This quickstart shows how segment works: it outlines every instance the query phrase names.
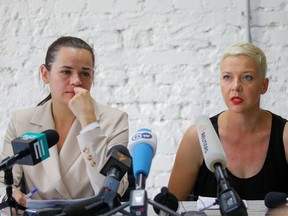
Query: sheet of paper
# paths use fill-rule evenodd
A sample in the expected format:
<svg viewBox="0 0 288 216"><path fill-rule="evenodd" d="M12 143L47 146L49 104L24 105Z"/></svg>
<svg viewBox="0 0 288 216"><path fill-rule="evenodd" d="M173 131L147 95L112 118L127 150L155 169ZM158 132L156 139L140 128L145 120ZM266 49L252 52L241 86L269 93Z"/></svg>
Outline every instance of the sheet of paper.
<svg viewBox="0 0 288 216"><path fill-rule="evenodd" d="M26 203L27 207L33 209L50 208L55 208L59 207L63 208L68 205L71 204L75 203L96 197L97 196L96 195L91 197L79 199L65 200L39 200L27 199ZM96 200L98 198L95 198L95 199Z"/></svg>
<svg viewBox="0 0 288 216"><path fill-rule="evenodd" d="M219 205L214 203L217 201L215 197L207 197L199 196L197 202L197 210L210 209L219 209Z"/></svg>
<svg viewBox="0 0 288 216"><path fill-rule="evenodd" d="M204 209L219 209L219 205L217 204L216 203L216 198L214 197L207 197L199 196L197 202L197 210L202 211ZM246 200L243 200L244 203L247 209L247 204Z"/></svg>

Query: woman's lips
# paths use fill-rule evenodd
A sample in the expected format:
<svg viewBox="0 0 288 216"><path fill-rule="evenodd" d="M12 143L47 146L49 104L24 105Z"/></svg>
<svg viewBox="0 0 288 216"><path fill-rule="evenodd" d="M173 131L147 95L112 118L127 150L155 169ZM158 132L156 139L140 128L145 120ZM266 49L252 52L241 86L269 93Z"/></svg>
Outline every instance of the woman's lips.
<svg viewBox="0 0 288 216"><path fill-rule="evenodd" d="M73 97L75 94L75 92L73 91L66 91L66 95L69 95Z"/></svg>
<svg viewBox="0 0 288 216"><path fill-rule="evenodd" d="M241 104L244 100L240 97L236 96L234 96L229 100L235 105Z"/></svg>

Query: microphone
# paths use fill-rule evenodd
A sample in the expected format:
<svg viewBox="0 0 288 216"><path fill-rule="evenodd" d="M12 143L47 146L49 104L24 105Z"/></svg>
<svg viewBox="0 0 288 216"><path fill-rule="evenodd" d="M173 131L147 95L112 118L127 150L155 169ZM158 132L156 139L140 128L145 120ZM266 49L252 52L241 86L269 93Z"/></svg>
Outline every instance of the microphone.
<svg viewBox="0 0 288 216"><path fill-rule="evenodd" d="M226 190L230 188L228 181L226 179L227 175L225 171L224 170L226 167L226 161L227 159L225 154L223 148L210 120L207 116L201 115L197 117L195 122L197 129L198 136L205 163L207 167L211 172L215 173L216 178L221 190L222 191Z"/></svg>
<svg viewBox="0 0 288 216"><path fill-rule="evenodd" d="M13 156L9 156L0 162L0 170L8 170L12 169L12 168L15 163L25 165L35 165L44 160L50 156L48 149L53 146L56 145L59 139L59 135L57 131L51 129L43 131L42 133L36 133L28 132L13 140L11 142L14 154Z"/></svg>
<svg viewBox="0 0 288 216"><path fill-rule="evenodd" d="M126 147L122 145L114 145L108 152L106 161L100 172L102 174L105 176L112 176L120 181L129 169L131 167L131 163L132 159L127 147Z"/></svg>
<svg viewBox="0 0 288 216"><path fill-rule="evenodd" d="M158 203L168 207L170 209L176 212L178 209L178 200L176 196L174 194L170 193L167 187L162 187L161 190L161 192L155 196L154 201ZM153 206L153 208L156 214L159 215L163 216L167 215L168 216L170 214L168 213L167 213L162 210L161 210L155 206Z"/></svg>
<svg viewBox="0 0 288 216"><path fill-rule="evenodd" d="M227 179L226 167L226 163L227 159L222 146L218 137L209 118L205 115L201 115L196 118L195 123L197 130L199 140L205 163L208 169L214 173L217 180L218 186L220 190L217 196L218 201L220 207L221 215L226 216L231 216L229 215L238 216L242 216L247 215L247 211L245 206L243 202L240 198L236 191L232 188L230 186Z"/></svg>
<svg viewBox="0 0 288 216"><path fill-rule="evenodd" d="M128 148L132 156L133 160L132 159L133 172L135 179L136 185L136 189L130 192L130 210L131 216L142 216L147 215L147 206L148 202L147 197L147 193L145 189L145 181L149 174L153 157L154 157L157 147L157 138L155 134L150 131L152 130L145 128L140 129L132 136L128 145Z"/></svg>
<svg viewBox="0 0 288 216"><path fill-rule="evenodd" d="M216 168L215 167L216 164L219 164L222 168L226 168L226 163L227 159L222 146L218 137L215 130L214 129L210 120L207 116L201 115L196 119L195 123L197 128L198 136L204 158L205 163L207 167L210 171L214 173Z"/></svg>
<svg viewBox="0 0 288 216"><path fill-rule="evenodd" d="M59 134L54 130L47 130L40 133L36 133L28 132L15 139L11 141L14 154L12 157L9 156L0 162L0 171L4 170L4 183L7 185L6 190L7 200L1 203L0 208L1 209L9 206L11 212L12 207L16 208L16 213L18 216L18 208L23 210L27 209L19 205L15 200L12 195L13 176L12 169L15 163L26 165L35 165L44 160L50 156L49 152L49 148L53 146L58 142L59 138Z"/></svg>
<svg viewBox="0 0 288 216"><path fill-rule="evenodd" d="M102 200L113 208L113 201L117 195L117 191L119 187L120 183L120 181L126 173L127 173L131 166L131 161L132 159L128 150L126 146L120 145L115 145L109 150L107 154L108 156L106 160L106 162L103 167L99 172L105 176L106 176L103 186L98 195L102 198Z"/></svg>
<svg viewBox="0 0 288 216"><path fill-rule="evenodd" d="M131 157L128 150L125 146L121 145L114 145L108 152L106 161L100 172L103 175L107 176L102 187L97 196L90 197L84 200L71 205L67 205L59 216L74 216L83 215L88 216L104 214L110 210L114 207L120 205L120 201L117 199L117 191L119 187L120 181L125 174L129 169L131 165Z"/></svg>
<svg viewBox="0 0 288 216"><path fill-rule="evenodd" d="M128 145L128 148L133 159L132 163L133 165L133 173L136 179L136 189L139 188L144 189L145 187L145 181L149 174L151 166L152 160L156 152L157 146L157 138L155 134L150 131L152 130L145 128L141 128L143 129L140 129L132 136Z"/></svg>
<svg viewBox="0 0 288 216"><path fill-rule="evenodd" d="M269 208L276 208L283 204L286 204L288 200L288 195L286 193L278 192L270 192L265 195L265 197L264 202L266 207Z"/></svg>
<svg viewBox="0 0 288 216"><path fill-rule="evenodd" d="M12 146L14 154L19 154L19 158L16 163L18 164L27 165L35 165L42 161L46 159L50 156L49 152L49 148L50 148L55 145L56 145L59 140L59 135L57 131L50 129L44 131L40 133L27 132L12 141Z"/></svg>

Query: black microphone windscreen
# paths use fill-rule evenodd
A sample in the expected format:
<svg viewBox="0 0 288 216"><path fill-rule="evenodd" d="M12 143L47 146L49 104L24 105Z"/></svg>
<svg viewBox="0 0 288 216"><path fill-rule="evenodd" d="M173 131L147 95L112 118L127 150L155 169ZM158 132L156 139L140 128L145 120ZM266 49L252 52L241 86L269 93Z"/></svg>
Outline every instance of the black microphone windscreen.
<svg viewBox="0 0 288 216"><path fill-rule="evenodd" d="M265 205L268 208L275 208L281 205L282 204L286 203L287 194L286 193L278 192L270 192L265 195L265 201L264 199Z"/></svg>
<svg viewBox="0 0 288 216"><path fill-rule="evenodd" d="M49 130L46 130L40 133L44 133L46 136L47 141L48 145L49 149L50 148L58 143L59 139L59 135L57 131L51 129L47 129Z"/></svg>
<svg viewBox="0 0 288 216"><path fill-rule="evenodd" d="M131 156L127 147L123 145L119 144L117 145L113 145L115 146L111 147L107 153L107 156L109 156L109 155L114 149L128 157L131 158Z"/></svg>
<svg viewBox="0 0 288 216"><path fill-rule="evenodd" d="M111 170L111 168L116 168L118 172L117 173L117 177L115 176L118 180L121 180L122 178L129 169L131 166L131 161L132 159L130 154L126 146L122 145L119 144L112 147L111 148L107 153L107 157L106 161L104 165L100 171L100 173L104 175L105 177Z"/></svg>
<svg viewBox="0 0 288 216"><path fill-rule="evenodd" d="M154 199L154 201L163 205L174 211L177 211L178 207L178 201L177 197L173 194L169 192L167 187L162 187L161 189L161 193L157 194ZM160 213L160 209L154 206L153 207L153 208L156 214L158 214Z"/></svg>
<svg viewBox="0 0 288 216"><path fill-rule="evenodd" d="M163 194L167 194L169 191L167 187L162 187L161 190L162 195ZM159 194L158 193L158 195L159 195Z"/></svg>

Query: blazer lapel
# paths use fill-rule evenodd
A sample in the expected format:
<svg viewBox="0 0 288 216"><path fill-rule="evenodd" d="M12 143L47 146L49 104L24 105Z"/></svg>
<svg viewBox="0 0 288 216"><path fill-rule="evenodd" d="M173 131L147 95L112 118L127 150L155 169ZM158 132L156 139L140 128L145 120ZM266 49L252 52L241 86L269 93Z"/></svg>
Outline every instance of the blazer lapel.
<svg viewBox="0 0 288 216"><path fill-rule="evenodd" d="M66 187L62 179L60 167L60 163L57 146L55 145L49 149L50 157L47 159L41 162L43 166L48 177L57 191L64 197L71 200L71 196ZM50 100L36 110L31 120L31 123L40 127L39 132L41 132L44 130L50 129L54 129L55 131L55 126L54 121L52 116L51 103L52 105L51 100Z"/></svg>
<svg viewBox="0 0 288 216"><path fill-rule="evenodd" d="M71 199L71 196L64 183L62 177L60 169L60 163L57 146L52 146L54 147L50 148L50 157L42 162L46 173L51 182L53 182L53 185L58 192L64 197L67 199Z"/></svg>
<svg viewBox="0 0 288 216"><path fill-rule="evenodd" d="M64 145L63 145L59 155L60 167L60 173L61 171L62 175L65 175L67 172L79 157L83 157L81 155L81 151L76 137L79 133L80 130L81 132L81 126L79 121L77 120L75 120L66 138Z"/></svg>

